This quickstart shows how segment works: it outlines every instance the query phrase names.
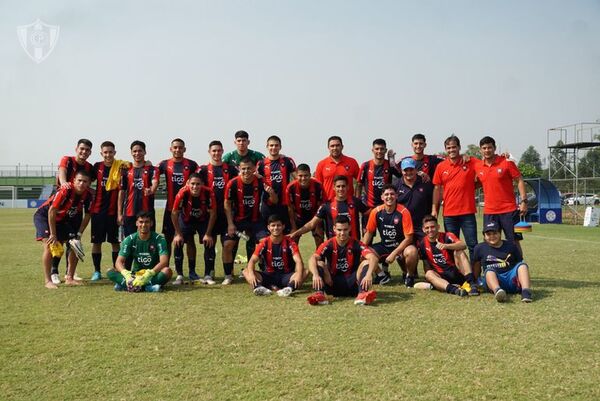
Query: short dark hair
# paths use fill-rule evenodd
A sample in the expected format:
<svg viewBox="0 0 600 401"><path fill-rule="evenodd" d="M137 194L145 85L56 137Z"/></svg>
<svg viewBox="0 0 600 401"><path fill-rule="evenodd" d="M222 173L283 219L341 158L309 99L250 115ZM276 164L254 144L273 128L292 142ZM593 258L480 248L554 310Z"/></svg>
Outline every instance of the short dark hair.
<svg viewBox="0 0 600 401"><path fill-rule="evenodd" d="M105 141L99 146L102 148L107 147L111 147L115 148L115 146L113 142L109 141Z"/></svg>
<svg viewBox="0 0 600 401"><path fill-rule="evenodd" d="M88 139L83 138L78 140L77 145L78 147L81 143L82 144L89 146L91 148L93 147L92 142Z"/></svg>
<svg viewBox="0 0 600 401"><path fill-rule="evenodd" d="M142 211L144 210L140 211L136 214L136 220L137 220L141 218L148 218L152 220L153 219L153 215L152 212L148 211Z"/></svg>
<svg viewBox="0 0 600 401"><path fill-rule="evenodd" d="M249 135L246 131L242 130L238 130L234 135L235 138L242 138L249 139Z"/></svg>
<svg viewBox="0 0 600 401"><path fill-rule="evenodd" d="M244 164L252 164L254 167L256 164L250 157L246 156L245 156L239 161L239 165Z"/></svg>
<svg viewBox="0 0 600 401"><path fill-rule="evenodd" d="M395 190L393 191L396 192L396 188L393 184L389 183L387 184L385 184L382 189L382 193L389 189Z"/></svg>
<svg viewBox="0 0 600 401"><path fill-rule="evenodd" d="M372 142L372 146L378 145L382 145L386 147L387 147L387 144L385 140L381 138L377 138Z"/></svg>
<svg viewBox="0 0 600 401"><path fill-rule="evenodd" d="M136 140L132 142L130 146L130 150L132 150L134 146L140 146L145 152L146 148L146 144L143 142L139 140Z"/></svg>
<svg viewBox="0 0 600 401"><path fill-rule="evenodd" d="M496 144L495 140L491 137L489 136L485 136L480 140L479 145L480 147L486 144L490 144L495 148L496 148Z"/></svg>
<svg viewBox="0 0 600 401"><path fill-rule="evenodd" d="M343 146L343 142L341 137L339 136L333 135L335 136L330 136L327 141L327 145L329 145L331 141L335 140L339 141Z"/></svg>
<svg viewBox="0 0 600 401"><path fill-rule="evenodd" d="M203 182L202 176L198 173L196 172L194 172L190 174L188 178L188 181L192 179L193 178L197 178L201 180Z"/></svg>
<svg viewBox="0 0 600 401"><path fill-rule="evenodd" d="M213 146L221 146L219 147L223 148L222 142L218 140L213 140L209 143L208 147L209 149Z"/></svg>
<svg viewBox="0 0 600 401"><path fill-rule="evenodd" d="M276 135L272 135L268 137L266 142L268 143L270 141L277 141L281 146L281 141L280 137L279 137Z"/></svg>
<svg viewBox="0 0 600 401"><path fill-rule="evenodd" d="M449 145L450 142L455 142L458 147L460 147L460 140L456 135L452 134L452 135L445 139L444 143L444 147L445 146Z"/></svg>
<svg viewBox="0 0 600 401"><path fill-rule="evenodd" d="M422 140L426 142L426 136L420 133L416 133L418 134L413 135L411 139L411 143L412 142L416 140Z"/></svg>
<svg viewBox="0 0 600 401"><path fill-rule="evenodd" d="M427 215L425 215L422 220L422 224L424 225L428 222L432 222L432 221L436 223L437 225L437 220L433 215L429 214Z"/></svg>
<svg viewBox="0 0 600 401"><path fill-rule="evenodd" d="M171 141L171 145L176 142L181 142L184 147L185 145L185 143L183 139L179 138L176 138Z"/></svg>
<svg viewBox="0 0 600 401"><path fill-rule="evenodd" d="M283 225L283 219L277 214L270 214L267 220L267 225L272 224L270 223L281 222Z"/></svg>
<svg viewBox="0 0 600 401"><path fill-rule="evenodd" d="M297 166L297 171L304 171L310 173L311 170L310 169L309 165L305 163L302 163Z"/></svg>
<svg viewBox="0 0 600 401"><path fill-rule="evenodd" d="M80 170L76 172L75 176L79 175L88 178L91 182L91 175L88 171L84 170Z"/></svg>
<svg viewBox="0 0 600 401"><path fill-rule="evenodd" d="M343 175L338 175L334 177L333 181L334 183L338 181L344 181L347 185L348 181L348 177L347 177Z"/></svg>
<svg viewBox="0 0 600 401"><path fill-rule="evenodd" d="M344 215L337 215L334 221L334 225L339 223L340 224L349 224L350 222L350 220L348 216Z"/></svg>

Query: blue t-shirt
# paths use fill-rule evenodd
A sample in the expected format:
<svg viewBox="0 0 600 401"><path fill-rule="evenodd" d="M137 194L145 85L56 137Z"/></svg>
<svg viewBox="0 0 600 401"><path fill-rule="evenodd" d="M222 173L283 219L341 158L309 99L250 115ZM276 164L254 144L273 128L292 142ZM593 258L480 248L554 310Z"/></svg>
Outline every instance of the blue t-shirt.
<svg viewBox="0 0 600 401"><path fill-rule="evenodd" d="M515 267L518 263L522 261L522 256L518 248L513 242L504 240L499 248L495 248L484 242L477 244L474 249L473 256L473 262L480 261L483 272L489 269L501 272L509 270Z"/></svg>

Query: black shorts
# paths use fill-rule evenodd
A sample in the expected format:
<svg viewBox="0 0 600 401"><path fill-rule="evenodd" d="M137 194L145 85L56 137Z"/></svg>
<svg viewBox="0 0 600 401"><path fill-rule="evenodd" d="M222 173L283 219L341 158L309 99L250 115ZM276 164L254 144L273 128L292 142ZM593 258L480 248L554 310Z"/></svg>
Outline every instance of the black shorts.
<svg viewBox="0 0 600 401"><path fill-rule="evenodd" d="M193 239L194 235L199 234L199 240L201 243L204 236L207 228L208 222L195 222L185 223L181 217L180 217L179 221L179 225L182 233L186 242Z"/></svg>
<svg viewBox="0 0 600 401"><path fill-rule="evenodd" d="M117 223L117 215L96 214L92 214L91 221L91 243L95 244L99 244L106 242L113 244L119 243L118 233L119 227Z"/></svg>
<svg viewBox="0 0 600 401"><path fill-rule="evenodd" d="M172 239L173 238L175 234L175 230L171 217L171 211L168 211L165 209L163 217L162 228L162 232L167 239L171 238Z"/></svg>
<svg viewBox="0 0 600 401"><path fill-rule="evenodd" d="M262 277L261 284L263 286L270 289L273 287L282 288L288 287L297 288L297 283L290 283L290 279L294 273L292 272L288 273L278 272L266 273L268 272L256 272Z"/></svg>
<svg viewBox="0 0 600 401"><path fill-rule="evenodd" d="M245 220L240 222L235 222L236 230L240 232L245 232L249 236L251 241L256 242L261 239L267 237L269 234L263 222L261 221L253 223L249 221ZM226 240L231 240L238 241L240 237L226 235Z"/></svg>
<svg viewBox="0 0 600 401"><path fill-rule="evenodd" d="M218 235L222 236L221 237L222 242L223 241L223 237L227 234L227 226L228 228L227 218L224 212L225 211L217 211L217 216L214 227L212 233L214 238Z"/></svg>
<svg viewBox="0 0 600 401"><path fill-rule="evenodd" d="M459 269L455 267L453 268L444 270L440 275L440 277L447 281L451 284L461 285L466 281L465 276L458 270Z"/></svg>
<svg viewBox="0 0 600 401"><path fill-rule="evenodd" d="M59 242L64 242L75 237L81 225L81 215L78 218L56 222L56 236ZM33 219L36 230L36 240L41 241L41 240L49 237L50 233L48 219L48 209L38 209L35 213Z"/></svg>
<svg viewBox="0 0 600 401"><path fill-rule="evenodd" d="M503 213L499 214L484 214L483 218L483 223L484 227L491 222L496 222L504 233L506 241L518 241L523 240L523 235L520 233L514 233L514 225L520 221L519 211L515 210L514 212Z"/></svg>

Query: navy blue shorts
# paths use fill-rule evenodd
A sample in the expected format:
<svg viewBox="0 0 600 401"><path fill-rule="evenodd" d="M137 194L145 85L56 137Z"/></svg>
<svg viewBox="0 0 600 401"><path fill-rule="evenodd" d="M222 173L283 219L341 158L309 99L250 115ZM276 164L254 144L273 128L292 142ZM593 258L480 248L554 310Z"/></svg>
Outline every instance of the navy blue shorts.
<svg viewBox="0 0 600 401"><path fill-rule="evenodd" d="M359 284L356 277L356 272L351 273L353 274L346 275L342 273L338 273L337 275L332 277L333 286L325 285L324 292L330 295L344 297L352 297L357 296L360 291ZM364 268L362 272L361 279L365 276L368 269ZM319 274L323 277L322 269L319 268Z"/></svg>
<svg viewBox="0 0 600 401"><path fill-rule="evenodd" d="M384 245L384 244L380 242L381 243L374 244L369 247L376 252L379 257L379 262L384 262L387 257L388 256L394 251L395 247L388 247ZM403 259L403 257L401 253L396 260L399 261Z"/></svg>
<svg viewBox="0 0 600 401"><path fill-rule="evenodd" d="M249 236L251 241L257 242L259 240L268 236L269 234L263 222L257 222L253 223L246 220L245 221L237 222L235 224L237 231L244 232ZM238 241L240 239L236 236L232 236L226 235L226 240Z"/></svg>
<svg viewBox="0 0 600 401"><path fill-rule="evenodd" d="M271 288L276 287L280 289L287 287L291 287L297 290L298 286L295 282L290 283L290 279L294 273L292 272L288 273L280 272L274 272L270 273L262 271L264 272L259 272L255 273L261 277L261 285L267 288Z"/></svg>
<svg viewBox="0 0 600 401"><path fill-rule="evenodd" d="M81 217L71 220L66 220L56 223L56 236L59 242L64 242L76 236L79 228L81 225ZM35 213L33 219L36 230L36 240L41 241L41 240L49 237L50 233L48 219L48 209L38 209Z"/></svg>
<svg viewBox="0 0 600 401"><path fill-rule="evenodd" d="M175 234L175 230L171 217L171 211L168 211L165 209L163 217L162 228L162 232L167 240L171 239L173 238Z"/></svg>
<svg viewBox="0 0 600 401"><path fill-rule="evenodd" d="M91 243L95 244L99 244L106 242L113 244L119 243L118 233L119 227L117 223L117 215L108 215L99 213L97 214L92 214L91 221Z"/></svg>
<svg viewBox="0 0 600 401"><path fill-rule="evenodd" d="M491 222L496 222L504 233L506 240L514 242L515 240L518 241L523 240L523 235L520 233L514 233L514 225L518 223L520 220L519 210L515 210L514 212L503 213L499 214L484 214L483 223L484 227Z"/></svg>
<svg viewBox="0 0 600 401"><path fill-rule="evenodd" d="M447 269L443 271L444 272L440 274L440 277L447 281L451 284L462 285L466 280L464 276L458 269L459 268L450 268L452 269Z"/></svg>
<svg viewBox="0 0 600 401"><path fill-rule="evenodd" d="M194 235L198 234L201 243L204 236L207 228L208 222L195 222L185 223L180 215L179 221L179 225L182 233L186 242L191 239L193 240Z"/></svg>

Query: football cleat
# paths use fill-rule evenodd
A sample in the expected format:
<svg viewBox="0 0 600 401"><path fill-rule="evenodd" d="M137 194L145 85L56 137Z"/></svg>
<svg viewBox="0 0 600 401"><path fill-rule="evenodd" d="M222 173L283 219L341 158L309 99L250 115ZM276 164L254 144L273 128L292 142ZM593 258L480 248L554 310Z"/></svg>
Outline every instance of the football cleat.
<svg viewBox="0 0 600 401"><path fill-rule="evenodd" d="M55 274L51 274L51 280L53 284L57 285L61 283L61 282L60 278L58 274L54 273Z"/></svg>
<svg viewBox="0 0 600 401"><path fill-rule="evenodd" d="M407 288L413 288L415 283L415 277L411 276L406 276L404 283Z"/></svg>
<svg viewBox="0 0 600 401"><path fill-rule="evenodd" d="M376 276L373 280L373 284L384 285L385 285L391 282L391 274L388 272L384 272L384 274L383 276L377 275Z"/></svg>
<svg viewBox="0 0 600 401"><path fill-rule="evenodd" d="M265 287L261 285L260 285L253 289L254 294L258 296L262 296L271 295L272 293L272 291Z"/></svg>
<svg viewBox="0 0 600 401"><path fill-rule="evenodd" d="M174 280L172 284L178 286L184 284L184 279L183 275L177 275L176 279Z"/></svg>
<svg viewBox="0 0 600 401"><path fill-rule="evenodd" d="M216 283L216 282L210 275L208 275L203 278L204 284L211 285L215 285Z"/></svg>
<svg viewBox="0 0 600 401"><path fill-rule="evenodd" d="M233 282L233 276L231 275L226 275L224 279L221 284L222 285L231 285Z"/></svg>
<svg viewBox="0 0 600 401"><path fill-rule="evenodd" d="M190 271L189 276L190 281L200 281L201 279L201 277L195 272L191 272Z"/></svg>
<svg viewBox="0 0 600 401"><path fill-rule="evenodd" d="M368 305L372 303L376 298L376 292L372 290L368 291L359 293L357 297L354 302L355 305Z"/></svg>
<svg viewBox="0 0 600 401"><path fill-rule="evenodd" d="M98 281L102 279L102 276L100 271L95 271L92 276L91 279L91 281Z"/></svg>
<svg viewBox="0 0 600 401"><path fill-rule="evenodd" d="M293 292L293 290L290 286L286 287L277 291L277 295L281 297L289 297Z"/></svg>
<svg viewBox="0 0 600 401"><path fill-rule="evenodd" d="M153 284L155 285L149 284L144 287L145 292L160 292L161 290L161 286L158 284Z"/></svg>
<svg viewBox="0 0 600 401"><path fill-rule="evenodd" d="M329 304L329 300L327 296L322 292L315 292L307 297L307 300L310 305L325 305Z"/></svg>

